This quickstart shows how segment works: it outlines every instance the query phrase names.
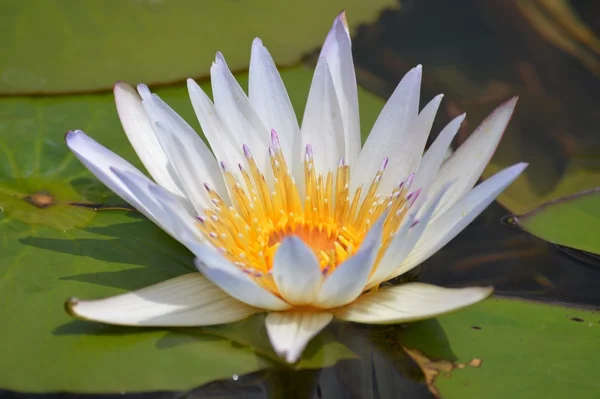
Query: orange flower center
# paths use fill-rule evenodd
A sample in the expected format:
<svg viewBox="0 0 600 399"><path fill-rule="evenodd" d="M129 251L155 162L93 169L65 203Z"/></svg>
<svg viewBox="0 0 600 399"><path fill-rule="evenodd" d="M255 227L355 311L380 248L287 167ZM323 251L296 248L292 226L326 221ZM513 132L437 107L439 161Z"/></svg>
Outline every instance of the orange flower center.
<svg viewBox="0 0 600 399"><path fill-rule="evenodd" d="M330 273L341 263L356 252L374 222L389 208L389 212L384 225L382 247L386 248L392 235L397 231L414 200L407 195L410 182L402 183L390 194L384 197L376 192L387 162L386 158L367 191L360 185L351 196L349 190L350 168L341 160L336 170L331 170L324 174L315 172L311 147L307 147L304 165L304 183L301 188L297 185L288 168L275 135L274 144L269 151L274 181L271 186L258 168L248 148L243 147L249 168L239 167L239 173L233 173L225 163L221 163L232 204L225 203L217 192L206 186L215 207L206 210L197 223L208 239L222 254L247 273L259 279L266 279L265 285L270 286L268 272L272 269L274 255L284 238L291 235L298 236L313 250L319 261L324 274Z"/></svg>

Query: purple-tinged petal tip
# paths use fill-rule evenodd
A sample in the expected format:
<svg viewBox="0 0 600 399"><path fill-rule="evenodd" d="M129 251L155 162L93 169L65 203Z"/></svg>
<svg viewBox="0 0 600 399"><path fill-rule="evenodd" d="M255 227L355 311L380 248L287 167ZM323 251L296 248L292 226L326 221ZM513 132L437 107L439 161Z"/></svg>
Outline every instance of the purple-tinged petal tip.
<svg viewBox="0 0 600 399"><path fill-rule="evenodd" d="M306 155L312 159L313 155L313 152L312 147L309 143L306 147Z"/></svg>
<svg viewBox="0 0 600 399"><path fill-rule="evenodd" d="M415 173L411 173L407 178L405 181L405 184L407 188L409 188L413 181L415 177Z"/></svg>
<svg viewBox="0 0 600 399"><path fill-rule="evenodd" d="M244 145L242 146L245 157L249 159L250 158L252 158L252 155L249 148L246 144L242 144Z"/></svg>
<svg viewBox="0 0 600 399"><path fill-rule="evenodd" d="M380 166L379 171L382 172L386 169L388 162L389 161L387 157L385 157L382 162Z"/></svg>
<svg viewBox="0 0 600 399"><path fill-rule="evenodd" d="M277 133L274 128L271 131L271 141L273 145L275 148L279 148L280 146L279 138Z"/></svg>

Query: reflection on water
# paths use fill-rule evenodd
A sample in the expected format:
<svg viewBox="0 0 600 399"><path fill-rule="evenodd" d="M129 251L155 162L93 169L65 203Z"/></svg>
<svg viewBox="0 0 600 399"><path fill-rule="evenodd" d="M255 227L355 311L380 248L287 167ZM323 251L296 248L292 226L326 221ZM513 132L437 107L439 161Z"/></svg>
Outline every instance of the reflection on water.
<svg viewBox="0 0 600 399"><path fill-rule="evenodd" d="M534 154L533 148L543 156L531 155L528 159L534 169L539 166L545 175L561 175L570 155L582 148L594 148L598 143L600 96L600 80L574 57L566 55L535 34L511 1L479 2L475 0L403 0L401 12L384 12L377 26L362 27L354 43L360 84L384 96L388 96L404 73L419 62L425 65L423 98L427 99L440 92L446 93L446 113L436 123L435 131L452 116L465 109L480 112L480 105L493 107L515 92L521 95L519 128L511 125L519 134L516 144L526 148L514 148L515 153ZM482 285L493 284L498 294L600 306L600 262L597 258L563 251L502 222L508 212L495 203L460 235L423 265L420 277L422 281L448 286ZM336 323L332 328L342 342L359 355L360 359L343 361L333 367L321 370L295 372L283 369L267 371L211 383L188 393L159 393L97 396L105 398L348 398L432 398L420 368L398 345L395 331L404 327L369 328ZM597 30L600 11L599 2L572 2ZM4 392L0 396L7 398L88 398L96 396L67 394L27 395ZM551 191L552 185L540 180L534 188L540 192ZM454 359L449 349L448 360Z"/></svg>

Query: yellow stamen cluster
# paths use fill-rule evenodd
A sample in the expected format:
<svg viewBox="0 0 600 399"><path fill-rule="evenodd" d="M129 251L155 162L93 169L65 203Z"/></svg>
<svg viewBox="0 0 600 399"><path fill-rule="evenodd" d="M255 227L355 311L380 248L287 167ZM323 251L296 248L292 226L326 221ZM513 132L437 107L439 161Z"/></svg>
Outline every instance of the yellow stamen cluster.
<svg viewBox="0 0 600 399"><path fill-rule="evenodd" d="M200 228L210 241L226 257L243 270L255 277L262 277L272 269L274 255L285 236L295 235L302 239L316 254L324 274L330 273L341 263L356 252L373 223L389 208L389 212L384 225L382 247L388 246L390 238L398 229L418 193L407 194L410 181L402 183L387 196L376 193L388 159L385 159L369 187L359 186L351 196L350 191L350 167L341 160L335 171L329 170L326 174L315 171L311 147L307 146L304 162L304 186L301 192L286 163L275 132L272 136L273 147L268 148L274 183L270 186L256 164L248 148L244 145L244 152L248 165L247 169L239 164L240 174L236 177L225 163L221 163L225 180L231 199L231 205L226 204L215 190L206 186L214 207L206 210L204 215L198 217Z"/></svg>

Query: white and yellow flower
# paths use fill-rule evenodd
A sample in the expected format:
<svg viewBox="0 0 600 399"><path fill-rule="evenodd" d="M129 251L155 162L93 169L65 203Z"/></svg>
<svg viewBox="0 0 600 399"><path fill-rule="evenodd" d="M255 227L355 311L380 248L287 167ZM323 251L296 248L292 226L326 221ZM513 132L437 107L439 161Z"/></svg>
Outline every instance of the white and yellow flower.
<svg viewBox="0 0 600 399"><path fill-rule="evenodd" d="M421 66L406 73L384 108L361 149L356 81L349 34L343 13L335 21L325 41L315 71L301 126L272 58L258 38L252 44L248 95L240 88L219 52L210 70L214 103L193 80L187 80L191 101L211 150L188 124L145 85L134 88L119 82L114 89L118 113L128 138L153 180L78 130L66 134L68 147L103 183L196 254L199 273L193 273L115 297L97 300L69 300L69 311L80 318L113 324L139 326L198 326L234 322L257 312L267 312L266 328L275 351L289 362L296 362L308 342L335 317L352 322L382 324L403 322L432 317L478 302L491 294L489 286L451 289L418 283L379 287L383 282L404 274L434 254L463 229L523 171L525 163L512 166L474 187L497 145L513 111L517 99L512 99L497 108L447 161L446 152L465 115L452 119L428 150L422 154L442 96L435 97L419 112Z"/></svg>

